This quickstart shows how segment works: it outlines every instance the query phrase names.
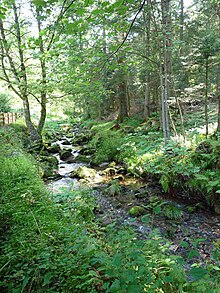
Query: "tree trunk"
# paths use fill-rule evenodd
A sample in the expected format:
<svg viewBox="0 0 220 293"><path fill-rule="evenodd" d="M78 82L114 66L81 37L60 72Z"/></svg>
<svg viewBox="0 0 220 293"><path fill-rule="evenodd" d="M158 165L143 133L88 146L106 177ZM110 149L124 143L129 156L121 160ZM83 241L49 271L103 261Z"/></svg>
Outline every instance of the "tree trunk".
<svg viewBox="0 0 220 293"><path fill-rule="evenodd" d="M42 138L41 136L36 129L31 120L30 109L28 97L26 94L24 97L23 95L23 105L25 121L27 127L30 133L30 137L32 142L42 142Z"/></svg>
<svg viewBox="0 0 220 293"><path fill-rule="evenodd" d="M208 75L209 65L209 61L208 57L206 57L205 68L205 119L206 131L205 135L206 133L206 137L207 139L209 128L208 111Z"/></svg>
<svg viewBox="0 0 220 293"><path fill-rule="evenodd" d="M146 86L145 91L144 110L144 119L146 120L149 118L150 114L150 92L151 94L150 87L150 83L151 79L150 68L149 60L147 58L146 67ZM150 5L150 1L148 0L147 5L147 12L146 16L144 11L144 20L146 33L145 34L146 52L146 57L149 58L150 54L150 44L151 38L150 34L151 22L151 16Z"/></svg>
<svg viewBox="0 0 220 293"><path fill-rule="evenodd" d="M46 91L47 84L46 80L47 76L46 67L45 56L45 52L43 43L43 39L41 33L42 29L41 28L41 23L40 14L38 10L39 9L36 9L37 17L38 30L40 45L40 51L41 55L40 59L41 71L41 84L40 103L41 110L40 113L40 117L37 129L38 132L41 136L43 130L46 118L46 112L47 94L47 89Z"/></svg>
<svg viewBox="0 0 220 293"><path fill-rule="evenodd" d="M220 68L216 69L218 70L217 73L217 82L216 89L216 93L218 100L218 113L217 128L217 132L220 132L220 91L219 93L220 87Z"/></svg>
<svg viewBox="0 0 220 293"><path fill-rule="evenodd" d="M128 117L128 103L127 96L126 91L127 93L126 86L126 81L124 77L120 82L120 83L118 87L119 101L119 111L118 118L117 118L119 122L123 122L124 118Z"/></svg>
<svg viewBox="0 0 220 293"><path fill-rule="evenodd" d="M162 55L160 52L160 72L161 94L161 100L162 106L161 104L162 114L162 125L164 136L164 143L166 144L167 142L170 138L169 117L168 108L168 99L170 91L171 66L170 39L170 26L169 22L170 6L170 0L161 0L162 19L163 37L163 51Z"/></svg>
<svg viewBox="0 0 220 293"><path fill-rule="evenodd" d="M183 56L183 40L184 24L184 0L180 0L180 43L179 52L179 56Z"/></svg>
<svg viewBox="0 0 220 293"><path fill-rule="evenodd" d="M217 132L220 132L220 93L218 93L218 119Z"/></svg>

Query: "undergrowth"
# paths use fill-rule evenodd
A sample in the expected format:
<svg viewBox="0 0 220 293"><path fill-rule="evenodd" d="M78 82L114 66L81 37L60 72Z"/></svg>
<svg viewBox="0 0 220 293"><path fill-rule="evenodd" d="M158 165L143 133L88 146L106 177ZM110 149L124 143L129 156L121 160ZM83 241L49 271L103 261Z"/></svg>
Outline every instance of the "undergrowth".
<svg viewBox="0 0 220 293"><path fill-rule="evenodd" d="M216 273L217 268L210 266L210 270L197 265L191 269L190 280L185 276L183 260L179 257L173 256L168 253L168 244L155 231L148 239L140 240L133 230L127 226L119 226L115 223L105 226L95 220L94 209L97 205L90 189L75 190L67 189L55 194L49 194L39 176L34 160L18 147L14 145L10 148L10 136L1 136L8 141L6 152L0 154L1 171L0 176L0 254L0 292L7 292L105 292L113 292L117 293L132 292L218 292L218 277ZM1 147L5 142L1 140Z"/></svg>
<svg viewBox="0 0 220 293"><path fill-rule="evenodd" d="M189 132L186 143L173 137L165 147L161 133L156 130L149 123L141 123L140 119L131 118L122 124L116 124L117 130L114 126L114 122L101 123L92 127L93 137L90 143L96 152L93 158L93 162L98 164L107 161L117 161L123 163L126 167L127 171L135 176L144 178L152 175L161 185L164 191L176 197L177 196L187 198L196 202L201 202L218 213L220 212L220 162L219 158L220 152L220 138L216 135L211 136L207 139L201 134L195 131Z"/></svg>

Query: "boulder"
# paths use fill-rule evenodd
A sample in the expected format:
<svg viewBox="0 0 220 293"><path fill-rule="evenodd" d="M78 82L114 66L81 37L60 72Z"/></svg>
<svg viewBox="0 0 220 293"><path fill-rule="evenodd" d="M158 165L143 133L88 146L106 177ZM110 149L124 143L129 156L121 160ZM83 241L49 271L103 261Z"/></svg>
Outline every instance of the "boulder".
<svg viewBox="0 0 220 293"><path fill-rule="evenodd" d="M72 156L72 150L70 149L64 149L60 151L60 158L61 160L65 160Z"/></svg>
<svg viewBox="0 0 220 293"><path fill-rule="evenodd" d="M49 147L48 148L48 152L53 154L58 153L61 151L60 146L58 144L54 144Z"/></svg>
<svg viewBox="0 0 220 293"><path fill-rule="evenodd" d="M71 172L70 174L70 178L87 179L87 180L94 179L96 177L97 173L94 169L83 166L81 166Z"/></svg>
<svg viewBox="0 0 220 293"><path fill-rule="evenodd" d="M74 161L77 162L90 163L91 158L83 155L81 155L80 154L76 156Z"/></svg>
<svg viewBox="0 0 220 293"><path fill-rule="evenodd" d="M109 167L107 168L101 172L102 175L111 176L111 175L115 175L116 173L116 169L112 167Z"/></svg>
<svg viewBox="0 0 220 293"><path fill-rule="evenodd" d="M56 178L57 176L58 159L54 156L40 156L38 159L38 160L40 163L40 173L43 178Z"/></svg>
<svg viewBox="0 0 220 293"><path fill-rule="evenodd" d="M71 145L71 142L69 140L65 139L62 141L62 145Z"/></svg>

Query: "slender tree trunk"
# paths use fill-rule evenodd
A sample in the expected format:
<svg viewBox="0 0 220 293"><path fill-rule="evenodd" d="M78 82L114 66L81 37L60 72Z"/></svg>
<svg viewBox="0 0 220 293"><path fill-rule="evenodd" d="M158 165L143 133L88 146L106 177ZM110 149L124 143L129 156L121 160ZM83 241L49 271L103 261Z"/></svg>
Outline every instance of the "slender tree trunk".
<svg viewBox="0 0 220 293"><path fill-rule="evenodd" d="M218 112L217 127L217 132L220 132L220 68L218 68L217 75L216 89L216 93L218 101Z"/></svg>
<svg viewBox="0 0 220 293"><path fill-rule="evenodd" d="M46 80L47 76L46 67L45 56L45 52L43 43L43 39L41 33L42 29L41 28L41 26L40 14L37 8L36 10L37 16L38 34L39 34L40 48L41 58L40 56L41 75L41 85L40 102L40 106L41 108L40 113L40 117L37 129L38 132L41 136L43 130L46 118L46 114L47 94L47 88L46 90L47 84Z"/></svg>
<svg viewBox="0 0 220 293"><path fill-rule="evenodd" d="M220 94L218 91L218 121L217 128L217 132L220 132Z"/></svg>
<svg viewBox="0 0 220 293"><path fill-rule="evenodd" d="M163 39L163 54L164 55L160 54L160 70L161 92L161 97L162 107L161 105L162 113L162 124L164 136L164 143L166 144L170 137L169 119L168 106L169 88L170 84L171 72L170 67L171 69L170 38L170 27L169 23L170 5L170 0L161 0L162 19Z"/></svg>
<svg viewBox="0 0 220 293"><path fill-rule="evenodd" d="M150 115L150 92L151 94L150 88L150 84L151 78L149 61L147 58L146 67L146 87L145 91L144 110L144 117L146 121ZM146 33L145 37L146 49L146 57L149 58L150 54L150 45L151 37L150 33L151 25L151 17L150 4L150 0L148 0L147 4L147 13L144 12L144 20Z"/></svg>
<svg viewBox="0 0 220 293"><path fill-rule="evenodd" d="M183 45L184 29L184 0L180 0L180 36L179 34L180 40L180 44L179 55L182 56L183 56Z"/></svg>
<svg viewBox="0 0 220 293"><path fill-rule="evenodd" d="M128 117L128 101L126 91L126 81L124 76L120 78L124 78L120 81L118 88L119 90L118 95L119 93L119 111L118 118L119 122L123 122L124 118Z"/></svg>
<svg viewBox="0 0 220 293"><path fill-rule="evenodd" d="M31 120L30 109L30 107L28 97L27 95L23 95L22 100L23 98L23 105L25 121L27 127L30 133L30 135L31 141L36 142L42 142L42 139L38 132L37 133L36 129Z"/></svg>
<svg viewBox="0 0 220 293"><path fill-rule="evenodd" d="M120 56L118 59L118 64L119 68L117 77L118 83L118 93L119 111L118 118L119 122L123 122L124 118L128 117L128 106L127 87L127 81L126 72L123 65L124 65L124 56Z"/></svg>
<svg viewBox="0 0 220 293"><path fill-rule="evenodd" d="M14 19L15 21L16 36L18 47L20 66L20 71L18 76L20 77L19 88L21 95L21 97L23 101L24 113L26 125L30 132L30 136L32 141L40 141L40 143L42 139L40 134L39 134L31 120L30 109L28 95L28 83L26 69L24 58L24 52L22 46L21 30L17 8L15 4L13 4Z"/></svg>
<svg viewBox="0 0 220 293"><path fill-rule="evenodd" d="M205 68L205 117L206 133L206 137L207 139L209 128L208 111L208 77L209 63L209 59L210 58L206 57Z"/></svg>

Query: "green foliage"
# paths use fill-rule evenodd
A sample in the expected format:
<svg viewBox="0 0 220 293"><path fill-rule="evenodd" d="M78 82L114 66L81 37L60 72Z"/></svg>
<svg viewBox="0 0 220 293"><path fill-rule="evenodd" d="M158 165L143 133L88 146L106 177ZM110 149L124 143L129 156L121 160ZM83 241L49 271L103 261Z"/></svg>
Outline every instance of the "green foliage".
<svg viewBox="0 0 220 293"><path fill-rule="evenodd" d="M109 187L106 189L106 193L111 196L113 196L120 195L121 193L122 188L121 187L118 180L116 179L117 180L112 180Z"/></svg>
<svg viewBox="0 0 220 293"><path fill-rule="evenodd" d="M173 220L178 220L182 218L183 214L182 210L176 206L172 204L167 204L164 208L163 213L164 211L164 214L168 219Z"/></svg>
<svg viewBox="0 0 220 293"><path fill-rule="evenodd" d="M96 131L97 131L90 144L92 147L96 148L95 158L92 160L97 164L98 164L102 162L111 161L117 160L119 156L119 149L122 143L123 139L123 138L120 132L112 130L108 130L104 128L100 130L96 129Z"/></svg>
<svg viewBox="0 0 220 293"><path fill-rule="evenodd" d="M49 195L39 177L33 159L23 153L20 149L8 144L8 152L0 155L1 170L0 175L0 252L0 290L7 292L110 292L160 292L206 292L208 287L212 292L216 292L218 284L216 274L218 267L213 265L208 268L192 267L190 273L193 281L187 282L183 268L178 264L179 258L169 255L164 239L155 232L144 240L138 240L136 234L127 226L118 227L114 224L104 227L95 221L93 210L97 205L90 189L72 190L71 188L63 190L57 194ZM160 213L164 205L156 198L150 203L155 214ZM9 132L8 136L4 135L2 143L13 140ZM11 155L15 150L19 151Z"/></svg>
<svg viewBox="0 0 220 293"><path fill-rule="evenodd" d="M4 112L6 113L11 111L11 105L10 98L7 94L3 93L0 93L0 112Z"/></svg>

